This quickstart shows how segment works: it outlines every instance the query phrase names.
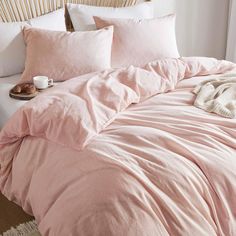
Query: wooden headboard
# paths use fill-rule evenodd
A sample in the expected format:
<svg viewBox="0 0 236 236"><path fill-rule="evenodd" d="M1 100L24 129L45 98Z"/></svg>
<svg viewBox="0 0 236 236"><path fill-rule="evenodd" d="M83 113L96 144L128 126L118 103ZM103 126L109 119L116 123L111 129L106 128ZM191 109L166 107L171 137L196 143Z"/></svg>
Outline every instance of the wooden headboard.
<svg viewBox="0 0 236 236"><path fill-rule="evenodd" d="M50 12L64 7L66 3L77 3L91 5L99 6L120 7L131 6L136 4L137 0L0 0L0 16L2 21L5 22L26 21L26 20L46 14ZM72 25L67 11L66 9L65 14L67 29L71 29Z"/></svg>

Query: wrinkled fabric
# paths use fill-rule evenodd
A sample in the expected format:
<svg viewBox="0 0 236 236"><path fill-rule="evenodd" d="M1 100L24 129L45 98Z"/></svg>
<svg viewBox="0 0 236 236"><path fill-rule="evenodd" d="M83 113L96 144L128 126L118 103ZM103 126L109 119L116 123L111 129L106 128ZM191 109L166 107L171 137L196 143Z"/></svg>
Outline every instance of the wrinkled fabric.
<svg viewBox="0 0 236 236"><path fill-rule="evenodd" d="M194 88L193 93L197 94L194 104L196 107L200 108L209 112L213 112L224 117L231 118L236 118L236 76L232 76L231 78L225 77L214 79L200 84Z"/></svg>
<svg viewBox="0 0 236 236"><path fill-rule="evenodd" d="M236 130L235 121L204 112L193 106L194 96L192 92L193 87L209 77L193 77L227 72L236 67L231 63L208 58L182 58L180 59L166 59L150 63L144 68L131 67L96 73L72 79L44 93L31 101L15 113L0 133L0 190L9 199L22 206L25 211L34 215L42 235L190 235L236 235L236 229L236 150Z"/></svg>

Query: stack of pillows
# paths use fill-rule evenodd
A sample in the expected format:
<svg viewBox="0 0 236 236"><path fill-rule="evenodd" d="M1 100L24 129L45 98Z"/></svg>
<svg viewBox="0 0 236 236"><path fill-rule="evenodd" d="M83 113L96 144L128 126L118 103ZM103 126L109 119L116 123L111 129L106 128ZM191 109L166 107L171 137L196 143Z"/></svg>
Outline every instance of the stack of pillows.
<svg viewBox="0 0 236 236"><path fill-rule="evenodd" d="M23 72L20 82L31 82L34 76L43 75L54 79L54 81L63 81L87 73L113 68L126 67L132 65L141 67L151 61L164 58L178 58L179 55L176 42L175 29L175 15L171 15L160 18L153 18L154 16L152 3L149 2L130 7L119 8L99 7L75 4L68 4L68 9L75 31L76 32L66 32L66 29L63 9L54 12L31 20L27 22L9 23L0 23L0 34L4 36L0 38L0 77L4 77Z"/></svg>

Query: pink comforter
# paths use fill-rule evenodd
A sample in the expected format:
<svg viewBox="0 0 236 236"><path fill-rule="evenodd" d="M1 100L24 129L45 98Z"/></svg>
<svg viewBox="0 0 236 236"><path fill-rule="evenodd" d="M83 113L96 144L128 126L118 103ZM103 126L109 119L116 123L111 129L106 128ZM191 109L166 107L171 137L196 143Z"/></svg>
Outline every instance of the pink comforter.
<svg viewBox="0 0 236 236"><path fill-rule="evenodd" d="M11 200L22 206L24 210L35 217L42 235L68 236L72 235L135 236L155 236L160 235L183 236L187 235L232 236L236 234L236 122L207 113L192 106L194 95L190 92L196 84L209 77L193 77L227 72L236 67L229 62L206 58L182 58L161 60L148 64L144 69L132 67L96 73L72 79L49 90L31 101L15 113L0 134L0 191Z"/></svg>

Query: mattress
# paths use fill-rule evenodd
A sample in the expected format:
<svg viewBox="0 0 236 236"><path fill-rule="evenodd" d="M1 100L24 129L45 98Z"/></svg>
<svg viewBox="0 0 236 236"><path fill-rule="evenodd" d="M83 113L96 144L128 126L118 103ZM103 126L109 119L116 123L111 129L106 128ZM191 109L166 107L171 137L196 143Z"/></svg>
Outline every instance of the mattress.
<svg viewBox="0 0 236 236"><path fill-rule="evenodd" d="M13 99L9 97L9 90L18 82L21 75L19 74L17 75L16 75L8 77L0 78L0 129L1 129L14 112L20 107L26 103L26 101L21 101Z"/></svg>

